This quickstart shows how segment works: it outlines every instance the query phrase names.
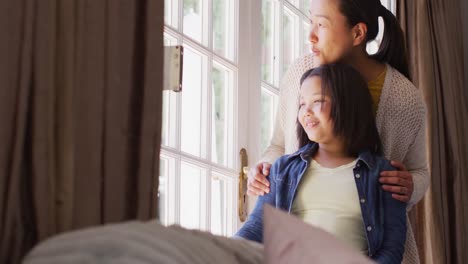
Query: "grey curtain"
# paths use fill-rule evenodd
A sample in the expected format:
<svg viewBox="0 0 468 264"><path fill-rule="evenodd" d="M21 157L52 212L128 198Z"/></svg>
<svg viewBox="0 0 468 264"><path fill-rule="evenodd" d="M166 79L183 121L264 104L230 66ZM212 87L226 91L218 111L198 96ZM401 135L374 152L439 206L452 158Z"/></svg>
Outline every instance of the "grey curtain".
<svg viewBox="0 0 468 264"><path fill-rule="evenodd" d="M439 264L468 263L468 188L468 138L466 133L468 129L468 108L466 84L464 79L463 42L461 18L461 1L431 0L405 1L399 0L397 6L398 17L406 34L412 79L416 86L423 90L428 110L428 140L431 177L431 186L423 201L412 211L414 228L422 262Z"/></svg>
<svg viewBox="0 0 468 264"><path fill-rule="evenodd" d="M139 0L1 0L0 5L0 198L0 263L17 263L30 248L40 241L57 233L89 226L135 219L145 220L156 217L162 100L163 30L163 1Z"/></svg>

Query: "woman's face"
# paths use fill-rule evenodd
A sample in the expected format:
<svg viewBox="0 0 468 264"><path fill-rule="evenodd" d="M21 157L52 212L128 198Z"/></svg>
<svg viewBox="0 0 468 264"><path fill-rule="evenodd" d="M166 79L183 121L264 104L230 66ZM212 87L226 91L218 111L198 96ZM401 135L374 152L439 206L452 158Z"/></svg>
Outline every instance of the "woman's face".
<svg viewBox="0 0 468 264"><path fill-rule="evenodd" d="M346 17L340 12L339 7L340 0L311 0L310 10L311 32L310 30L309 40L311 44L311 50L314 55L314 61L320 65L340 61L346 61L346 57L350 54L353 48L353 33L350 26L348 25Z"/></svg>
<svg viewBox="0 0 468 264"><path fill-rule="evenodd" d="M317 75L306 79L303 83L300 90L300 98L298 115L298 119L307 134L309 139L318 143L325 144L332 143L337 139L333 132L333 122L330 117L331 105L331 99L328 95L322 96L321 79Z"/></svg>

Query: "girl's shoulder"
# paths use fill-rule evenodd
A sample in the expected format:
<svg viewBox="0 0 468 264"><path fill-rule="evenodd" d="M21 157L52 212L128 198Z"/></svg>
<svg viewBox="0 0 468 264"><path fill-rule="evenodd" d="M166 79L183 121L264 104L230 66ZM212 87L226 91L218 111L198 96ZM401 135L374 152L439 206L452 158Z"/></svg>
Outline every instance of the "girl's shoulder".
<svg viewBox="0 0 468 264"><path fill-rule="evenodd" d="M380 155L375 155L374 158L375 165L378 171L393 171L397 169L391 165L391 161Z"/></svg>
<svg viewBox="0 0 468 264"><path fill-rule="evenodd" d="M274 170L279 171L290 165L295 165L306 162L306 161L310 160L313 155L316 151L318 146L317 143L312 142L308 144L300 148L300 149L293 153L284 155L279 157L273 164L271 168L273 168L270 170Z"/></svg>

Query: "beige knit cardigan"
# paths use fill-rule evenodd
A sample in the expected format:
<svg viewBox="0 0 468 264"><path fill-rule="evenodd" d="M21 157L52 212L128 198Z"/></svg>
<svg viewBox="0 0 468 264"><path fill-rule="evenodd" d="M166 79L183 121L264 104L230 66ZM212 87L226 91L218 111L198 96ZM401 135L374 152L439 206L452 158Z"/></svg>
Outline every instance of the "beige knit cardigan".
<svg viewBox="0 0 468 264"><path fill-rule="evenodd" d="M414 192L408 204L408 210L422 198L429 186L429 173L427 163L425 140L425 105L420 91L406 78L391 66L387 65L387 72L381 95L376 117L377 126L383 144L384 154L387 159L401 161L412 174L414 183ZM305 55L297 60L289 69L281 81L279 103L273 135L270 144L262 156L261 161L272 163L281 155L293 153L297 150L298 146L296 135L296 122L299 99L300 78L305 71L313 67L313 55ZM419 263L418 253L412 229L408 218L408 232L403 263L410 264Z"/></svg>

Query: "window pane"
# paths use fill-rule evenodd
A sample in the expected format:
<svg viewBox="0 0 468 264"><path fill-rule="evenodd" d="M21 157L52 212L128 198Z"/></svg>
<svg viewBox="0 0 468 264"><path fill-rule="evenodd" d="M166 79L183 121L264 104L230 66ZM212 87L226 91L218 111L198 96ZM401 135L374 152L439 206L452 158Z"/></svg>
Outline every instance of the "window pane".
<svg viewBox="0 0 468 264"><path fill-rule="evenodd" d="M300 0L286 0L289 2L293 5L297 7L299 7L299 4Z"/></svg>
<svg viewBox="0 0 468 264"><path fill-rule="evenodd" d="M309 14L310 6L310 0L300 0L301 2L301 6L300 8L303 13L308 16L309 16L310 12Z"/></svg>
<svg viewBox="0 0 468 264"><path fill-rule="evenodd" d="M203 26L203 22L202 18L203 14L203 9L202 0L183 0L183 10L184 14L183 23L183 32L188 36L199 42L202 42Z"/></svg>
<svg viewBox="0 0 468 264"><path fill-rule="evenodd" d="M309 23L303 23L302 43L302 54L306 54L310 53L310 48L311 48L309 40L310 28L310 27Z"/></svg>
<svg viewBox="0 0 468 264"><path fill-rule="evenodd" d="M205 111L206 101L204 105L203 102L205 92L202 87L205 87L204 76L206 61L206 57L187 47L186 46L184 53L183 76L183 83L182 102L181 109L182 107L181 140L181 150L190 154L201 157L205 157L205 151L201 146L205 147L205 138L206 124Z"/></svg>
<svg viewBox="0 0 468 264"><path fill-rule="evenodd" d="M167 160L162 158L160 160L160 171L159 180L158 193L157 195L158 199L159 219L162 224L166 224L166 208L165 204L166 198L166 181L168 177L168 171Z"/></svg>
<svg viewBox="0 0 468 264"><path fill-rule="evenodd" d="M228 226L231 221L229 212L230 208L229 198L232 197L231 186L232 188L232 181L223 177L219 174L213 173L211 181L211 232L214 234L228 236Z"/></svg>
<svg viewBox="0 0 468 264"><path fill-rule="evenodd" d="M369 55L375 54L378 50L379 46L378 42L375 40L371 40L373 41L368 42L366 48L367 51Z"/></svg>
<svg viewBox="0 0 468 264"><path fill-rule="evenodd" d="M261 133L260 144L262 153L269 144L272 134L275 121L277 102L277 95L273 94L266 89L262 87L261 96L261 115L260 119Z"/></svg>
<svg viewBox="0 0 468 264"><path fill-rule="evenodd" d="M176 148L176 128L177 114L176 99L177 95L173 92L169 91L163 91L163 98L162 129L162 133L161 144L167 146Z"/></svg>
<svg viewBox="0 0 468 264"><path fill-rule="evenodd" d="M212 151L211 156L213 162L224 166L228 166L228 152L232 149L229 145L230 142L229 131L234 128L230 124L231 120L229 117L230 112L233 112L232 107L232 103L229 101L231 97L228 95L232 94L231 88L232 77L231 79L232 73L217 63L214 63L212 74L212 131Z"/></svg>
<svg viewBox="0 0 468 264"><path fill-rule="evenodd" d="M275 57L274 34L275 30L274 15L274 7L273 3L269 0L263 0L262 3L262 70L261 68L262 80L263 80L272 84L274 83L274 63Z"/></svg>
<svg viewBox="0 0 468 264"><path fill-rule="evenodd" d="M159 219L161 223L165 225L169 225L175 223L175 207L173 199L174 195L175 177L175 159L168 157L164 155L160 155L160 172L159 176L158 197L158 201Z"/></svg>
<svg viewBox="0 0 468 264"><path fill-rule="evenodd" d="M171 0L165 0L164 3L164 20L166 24L170 25L170 20L171 22L170 16Z"/></svg>
<svg viewBox="0 0 468 264"><path fill-rule="evenodd" d="M295 58L295 49L296 51L295 42L296 44L295 37L296 37L294 33L298 26L296 22L296 16L285 9L285 12L283 18L283 63L283 67L282 71L285 72L293 62Z"/></svg>
<svg viewBox="0 0 468 264"><path fill-rule="evenodd" d="M177 23L178 5L178 1L170 0L165 0L164 5L164 18L165 24L166 24L175 28L177 28Z"/></svg>
<svg viewBox="0 0 468 264"><path fill-rule="evenodd" d="M232 1L222 0L213 0L213 50L220 55L232 60L233 58L233 31L234 33L233 27L234 23L233 18L233 6Z"/></svg>
<svg viewBox="0 0 468 264"><path fill-rule="evenodd" d="M180 204L180 222L181 226L192 229L204 229L204 223L206 212L206 207L204 206L206 203L206 171L202 168L185 162L181 162L181 182L180 193L181 197Z"/></svg>

